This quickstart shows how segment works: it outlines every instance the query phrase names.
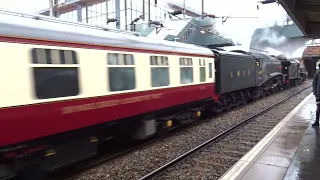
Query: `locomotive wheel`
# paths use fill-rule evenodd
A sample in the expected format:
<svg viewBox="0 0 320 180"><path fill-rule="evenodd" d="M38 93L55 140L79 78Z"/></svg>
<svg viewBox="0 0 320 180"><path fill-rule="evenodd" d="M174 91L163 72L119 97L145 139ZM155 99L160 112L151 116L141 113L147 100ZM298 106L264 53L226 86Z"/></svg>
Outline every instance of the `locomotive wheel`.
<svg viewBox="0 0 320 180"><path fill-rule="evenodd" d="M223 107L222 109L223 106L219 100L218 102L214 104L211 108L212 108L211 111L212 112L215 114L219 114L223 112ZM208 108L209 111L207 112L211 112L210 111Z"/></svg>
<svg viewBox="0 0 320 180"><path fill-rule="evenodd" d="M222 106L220 107L224 110L222 111L229 111L231 109L231 105L232 99L229 97L224 96L222 97L221 98Z"/></svg>
<svg viewBox="0 0 320 180"><path fill-rule="evenodd" d="M229 101L228 105L227 103L224 109L225 111L229 111L232 107L232 105L230 103Z"/></svg>
<svg viewBox="0 0 320 180"><path fill-rule="evenodd" d="M217 107L213 108L213 113L217 115L222 113L223 111L220 105L218 108L218 105Z"/></svg>
<svg viewBox="0 0 320 180"><path fill-rule="evenodd" d="M262 90L260 91L261 95L260 97L263 98L265 97L265 92Z"/></svg>
<svg viewBox="0 0 320 180"><path fill-rule="evenodd" d="M240 91L239 97L241 98L239 98L241 102L240 101L240 105L244 105L247 104L247 98L245 94L241 92Z"/></svg>
<svg viewBox="0 0 320 180"><path fill-rule="evenodd" d="M225 105L225 111L229 111L232 107L232 103L230 99L228 97L227 103Z"/></svg>
<svg viewBox="0 0 320 180"><path fill-rule="evenodd" d="M287 86L285 85L283 86L282 86L281 90L286 90L287 88Z"/></svg>
<svg viewBox="0 0 320 180"><path fill-rule="evenodd" d="M273 89L270 89L270 94L274 94L275 92L275 88L271 88Z"/></svg>
<svg viewBox="0 0 320 180"><path fill-rule="evenodd" d="M246 105L248 101L248 99L245 95L242 100L242 105Z"/></svg>
<svg viewBox="0 0 320 180"><path fill-rule="evenodd" d="M274 94L274 88L271 88L269 91L270 96L271 95Z"/></svg>
<svg viewBox="0 0 320 180"><path fill-rule="evenodd" d="M230 102L231 106L232 108L233 106L236 107L240 105L239 100L239 99L236 94L232 94L231 97L230 101L231 99L231 104Z"/></svg>
<svg viewBox="0 0 320 180"><path fill-rule="evenodd" d="M235 105L236 107L241 106L243 101L240 95L236 95L236 100Z"/></svg>
<svg viewBox="0 0 320 180"><path fill-rule="evenodd" d="M273 88L273 92L274 94L277 93L278 86L277 86Z"/></svg>

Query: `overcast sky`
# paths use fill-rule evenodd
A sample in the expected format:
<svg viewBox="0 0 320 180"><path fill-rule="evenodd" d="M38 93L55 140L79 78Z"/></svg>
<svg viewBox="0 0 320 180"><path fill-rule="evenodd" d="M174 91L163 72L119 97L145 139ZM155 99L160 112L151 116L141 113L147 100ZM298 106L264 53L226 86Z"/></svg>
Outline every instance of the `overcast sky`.
<svg viewBox="0 0 320 180"><path fill-rule="evenodd" d="M258 19L252 18L254 19L233 18L229 19L223 24L222 24L220 19L217 20L217 25L219 32L228 37L245 45L248 45L250 41L252 33L256 28L261 27L272 26L277 20L280 25L286 18L286 13L280 4L280 7L275 3L267 5L259 5L261 10L257 10L257 0L204 0L205 4L204 8L205 12L219 16L249 17L257 17ZM49 4L49 0L3 0L0 3L0 7L2 8L15 10L29 12L36 12L43 9L48 8ZM201 5L200 0L186 0L186 5L189 6L194 7L196 10L201 11ZM174 1L182 3L184 0L159 0L157 1ZM62 2L65 0L59 0Z"/></svg>

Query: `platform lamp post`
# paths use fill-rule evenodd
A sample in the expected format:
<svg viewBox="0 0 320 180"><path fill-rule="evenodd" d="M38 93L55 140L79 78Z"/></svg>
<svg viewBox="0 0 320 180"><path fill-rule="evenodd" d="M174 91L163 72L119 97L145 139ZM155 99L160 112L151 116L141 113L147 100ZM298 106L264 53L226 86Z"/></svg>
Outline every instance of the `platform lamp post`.
<svg viewBox="0 0 320 180"><path fill-rule="evenodd" d="M203 15L205 14L204 11L204 0L202 0L202 5L201 3L202 7L202 11L201 12L202 18L203 20L205 16Z"/></svg>
<svg viewBox="0 0 320 180"><path fill-rule="evenodd" d="M49 0L49 16L52 17L53 17L53 0Z"/></svg>
<svg viewBox="0 0 320 180"><path fill-rule="evenodd" d="M150 0L148 0L148 22L152 21L151 20L151 11L150 6L151 8L150 4ZM150 28L150 24L149 22L149 26Z"/></svg>
<svg viewBox="0 0 320 180"><path fill-rule="evenodd" d="M186 8L185 10L186 7L185 0L183 2L183 17L185 20Z"/></svg>
<svg viewBox="0 0 320 180"><path fill-rule="evenodd" d="M49 0L49 16L52 17L57 17L59 16L58 11L58 5L60 0Z"/></svg>
<svg viewBox="0 0 320 180"><path fill-rule="evenodd" d="M54 0L54 4L53 9L54 17L59 17L58 5L60 0Z"/></svg>

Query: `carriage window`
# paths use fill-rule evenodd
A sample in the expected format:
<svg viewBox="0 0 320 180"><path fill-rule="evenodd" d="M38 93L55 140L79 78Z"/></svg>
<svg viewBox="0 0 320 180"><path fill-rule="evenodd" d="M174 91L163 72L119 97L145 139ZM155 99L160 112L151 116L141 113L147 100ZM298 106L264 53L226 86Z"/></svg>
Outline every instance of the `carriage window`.
<svg viewBox="0 0 320 180"><path fill-rule="evenodd" d="M153 87L169 86L169 66L168 57L162 56L150 56L151 75L152 88Z"/></svg>
<svg viewBox="0 0 320 180"><path fill-rule="evenodd" d="M180 74L181 84L186 84L193 83L194 79L193 81L193 63L191 58L180 58Z"/></svg>
<svg viewBox="0 0 320 180"><path fill-rule="evenodd" d="M78 64L76 54L74 51L66 50L42 49L34 48L36 49L32 49L32 63L34 79L35 94L38 99L45 99L61 97L75 96L79 94Z"/></svg>
<svg viewBox="0 0 320 180"><path fill-rule="evenodd" d="M205 59L199 59L200 73L200 82L205 82L206 80L206 70L205 63Z"/></svg>
<svg viewBox="0 0 320 180"><path fill-rule="evenodd" d="M212 63L208 63L209 65L209 78L212 78Z"/></svg>
<svg viewBox="0 0 320 180"><path fill-rule="evenodd" d="M135 89L135 66L134 68L135 63L134 58L132 54L125 54L109 53L108 56L108 71L109 83L110 91L119 91L130 90Z"/></svg>

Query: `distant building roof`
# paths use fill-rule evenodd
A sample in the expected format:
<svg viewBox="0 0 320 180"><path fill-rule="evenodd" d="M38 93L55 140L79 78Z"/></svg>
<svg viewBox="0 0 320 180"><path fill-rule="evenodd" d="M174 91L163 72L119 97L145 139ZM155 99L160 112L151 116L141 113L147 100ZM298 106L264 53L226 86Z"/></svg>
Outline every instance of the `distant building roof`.
<svg viewBox="0 0 320 180"><path fill-rule="evenodd" d="M304 51L303 53L303 57L319 57L320 55L320 46L307 46Z"/></svg>

